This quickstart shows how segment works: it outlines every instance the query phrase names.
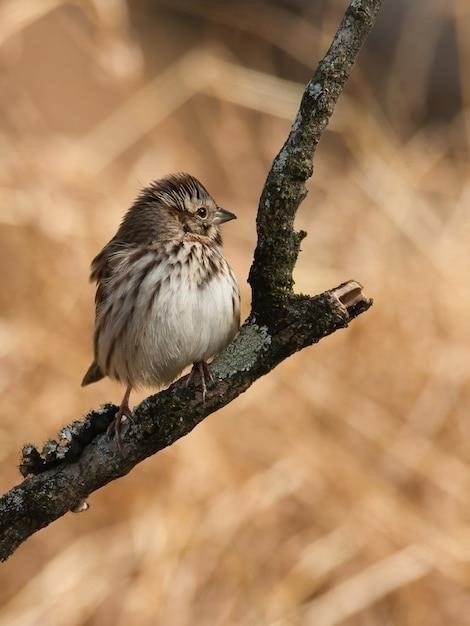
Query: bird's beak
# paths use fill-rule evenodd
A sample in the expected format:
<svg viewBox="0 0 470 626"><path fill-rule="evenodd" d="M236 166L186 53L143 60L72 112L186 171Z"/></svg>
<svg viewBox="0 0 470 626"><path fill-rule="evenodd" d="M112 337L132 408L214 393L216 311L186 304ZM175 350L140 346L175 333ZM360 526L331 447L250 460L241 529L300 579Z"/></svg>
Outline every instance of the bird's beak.
<svg viewBox="0 0 470 626"><path fill-rule="evenodd" d="M237 219L237 216L233 213L229 211L222 208L218 207L216 213L215 211L215 216L213 222L216 225L218 225L231 220L236 219Z"/></svg>

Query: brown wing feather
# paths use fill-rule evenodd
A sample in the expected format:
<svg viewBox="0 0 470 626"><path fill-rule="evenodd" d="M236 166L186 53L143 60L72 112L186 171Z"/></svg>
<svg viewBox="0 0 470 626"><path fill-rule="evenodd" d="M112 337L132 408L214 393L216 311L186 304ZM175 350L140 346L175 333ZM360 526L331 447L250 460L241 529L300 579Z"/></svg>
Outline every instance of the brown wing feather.
<svg viewBox="0 0 470 626"><path fill-rule="evenodd" d="M91 264L90 281L98 283L108 278L112 271L112 262L113 254L123 245L112 239L99 253L93 260Z"/></svg>
<svg viewBox="0 0 470 626"><path fill-rule="evenodd" d="M105 288L106 280L110 275L112 271L112 263L113 253L117 251L120 246L113 238L100 252L93 260L91 266L90 281L98 283L95 296L95 304L97 310L105 298ZM105 377L95 360L94 360L88 369L80 385L84 386L98 381Z"/></svg>

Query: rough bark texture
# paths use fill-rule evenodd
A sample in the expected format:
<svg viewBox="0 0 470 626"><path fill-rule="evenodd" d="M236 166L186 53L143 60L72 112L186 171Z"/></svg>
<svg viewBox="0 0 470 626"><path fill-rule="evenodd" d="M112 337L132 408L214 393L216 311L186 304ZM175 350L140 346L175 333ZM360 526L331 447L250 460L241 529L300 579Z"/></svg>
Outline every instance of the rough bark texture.
<svg viewBox="0 0 470 626"><path fill-rule="evenodd" d="M121 454L105 432L118 407L109 404L61 430L57 441L48 442L40 453L33 445L24 446L20 469L26 479L0 499L0 559L5 560L29 536L71 510L75 509L93 492L109 482L126 474L139 462L169 445L188 433L205 417L224 406L246 390L252 383L290 355L347 326L350 321L370 307L373 302L364 296L360 285L353 280L315 297L294 294L292 274L304 233L294 231L293 224L297 209L306 194L305 181L311 176L313 155L360 48L372 27L382 0L352 0L329 50L306 88L298 113L286 142L274 161L261 196L257 219L258 242L249 278L253 294L251 314L234 341L215 361L212 367L215 381L203 405L200 393L181 379L165 390L144 400L135 410L135 422L127 426Z"/></svg>

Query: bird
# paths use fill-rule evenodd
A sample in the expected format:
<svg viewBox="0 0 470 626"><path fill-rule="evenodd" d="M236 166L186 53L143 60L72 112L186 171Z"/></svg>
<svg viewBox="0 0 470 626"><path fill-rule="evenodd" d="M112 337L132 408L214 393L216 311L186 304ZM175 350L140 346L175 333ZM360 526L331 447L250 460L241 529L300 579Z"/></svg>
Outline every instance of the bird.
<svg viewBox="0 0 470 626"><path fill-rule="evenodd" d="M116 233L91 262L90 282L96 282L94 335L93 344L94 359L82 381L82 387L96 382L107 376L125 385L124 397L110 426L118 445L122 449L121 424L124 417L132 420L129 398L132 390L144 387L160 388L168 385L179 376L186 367L193 365L187 384L199 375L203 404L206 398L207 382L214 382L207 362L228 345L240 329L240 290L232 269L224 255L220 225L236 218L235 214L219 206L200 181L191 175L183 172L170 175L152 182L142 190L126 213Z"/></svg>

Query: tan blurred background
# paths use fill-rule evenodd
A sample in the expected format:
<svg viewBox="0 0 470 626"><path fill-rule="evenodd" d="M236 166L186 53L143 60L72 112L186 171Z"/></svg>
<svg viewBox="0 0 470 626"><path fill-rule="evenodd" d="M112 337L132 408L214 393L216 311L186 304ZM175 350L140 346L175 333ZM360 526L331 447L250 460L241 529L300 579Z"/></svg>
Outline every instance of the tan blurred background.
<svg viewBox="0 0 470 626"><path fill-rule="evenodd" d="M0 570L0 625L11 626L203 625L425 626L470 625L470 323L469 249L470 9L467 0L414 2L385 0L383 11L318 151L309 195L298 214L298 226L309 231L296 271L297 290L315 294L352 277L362 282L376 306L347 329L290 359L182 441L137 467L132 474L92 495L88 513L67 516L28 540ZM21 444L52 437L59 427L106 401L119 401L122 389L107 381L82 390L78 384L91 358L92 289L88 282L89 261L109 238L140 186L170 171L187 170L201 178L219 202L240 216L224 230L227 252L241 283L246 314L251 296L246 281L254 247L256 205L270 162L285 138L305 81L327 47L347 0L253 2L2 0L0 4L0 385L0 479L2 493L20 480L16 465Z"/></svg>

